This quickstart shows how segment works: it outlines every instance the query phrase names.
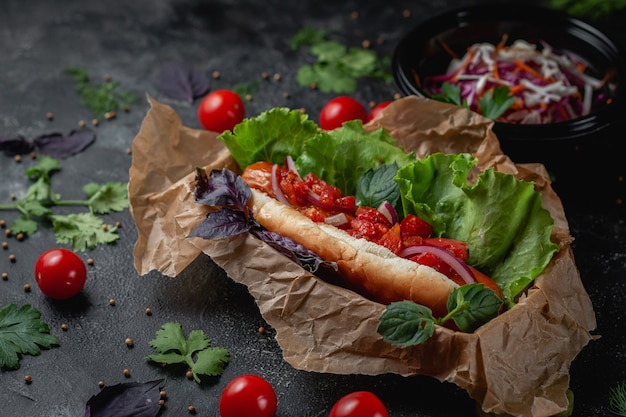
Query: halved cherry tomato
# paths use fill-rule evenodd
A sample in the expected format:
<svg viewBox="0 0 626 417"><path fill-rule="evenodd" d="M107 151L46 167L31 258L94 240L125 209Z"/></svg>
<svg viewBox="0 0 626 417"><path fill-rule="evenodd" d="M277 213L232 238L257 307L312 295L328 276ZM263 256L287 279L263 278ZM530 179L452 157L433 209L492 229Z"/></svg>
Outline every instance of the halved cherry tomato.
<svg viewBox="0 0 626 417"><path fill-rule="evenodd" d="M35 264L35 279L42 293L48 297L61 300L68 299L78 294L83 288L86 281L86 268L82 259L74 252L70 250L61 248L57 248L46 251L40 255Z"/></svg>
<svg viewBox="0 0 626 417"><path fill-rule="evenodd" d="M355 120L360 120L365 122L367 118L367 113L364 106L357 100L349 96L338 96L327 102L321 110L319 124L322 129L326 130L330 130L341 127L344 122Z"/></svg>
<svg viewBox="0 0 626 417"><path fill-rule="evenodd" d="M375 118L382 110L389 106L392 102L390 101L383 101L375 106L369 113L366 121L369 122Z"/></svg>
<svg viewBox="0 0 626 417"><path fill-rule="evenodd" d="M241 122L245 115L245 109L243 101L239 95L231 90L215 90L206 95L200 103L198 110L198 117L200 122L206 130L220 133L227 130L232 130L234 126Z"/></svg>
<svg viewBox="0 0 626 417"><path fill-rule="evenodd" d="M277 398L274 390L270 383L260 376L249 374L244 374L233 379L225 388L220 397L219 406L220 417L247 417L251 416L260 417L274 417L277 409Z"/></svg>
<svg viewBox="0 0 626 417"><path fill-rule="evenodd" d="M367 391L356 391L342 397L336 402L331 410L329 417L389 417L388 412L385 406L377 396L371 392Z"/></svg>

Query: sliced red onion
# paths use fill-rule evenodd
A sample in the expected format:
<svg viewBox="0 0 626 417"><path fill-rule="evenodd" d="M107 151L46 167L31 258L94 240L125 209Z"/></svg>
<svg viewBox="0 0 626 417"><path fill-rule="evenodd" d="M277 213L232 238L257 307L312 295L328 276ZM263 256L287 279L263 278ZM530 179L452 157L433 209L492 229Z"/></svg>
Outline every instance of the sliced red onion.
<svg viewBox="0 0 626 417"><path fill-rule="evenodd" d="M438 247L427 245L414 245L416 246L411 246L404 249L399 253L399 256L407 258L417 254L426 253L430 253L438 257L452 268L463 280L467 284L476 282L476 280L473 273L467 265L462 261L448 251Z"/></svg>
<svg viewBox="0 0 626 417"><path fill-rule="evenodd" d="M389 202L385 201L383 201L379 206L377 210L385 216L389 222L393 225L397 223L398 222L398 218L397 213L395 209Z"/></svg>
<svg viewBox="0 0 626 417"><path fill-rule="evenodd" d="M280 186L279 181L278 174L279 176L278 168L278 164L273 164L271 172L271 179L272 189L275 196L277 200L286 205L291 207L291 205L286 198Z"/></svg>
<svg viewBox="0 0 626 417"><path fill-rule="evenodd" d="M288 170L293 172L299 177L297 178L301 178L298 172L293 159L289 154L285 159L285 165Z"/></svg>
<svg viewBox="0 0 626 417"><path fill-rule="evenodd" d="M333 215L332 215L325 218L324 221L326 223L332 225L336 227L344 225L348 223L349 221L345 213L338 213Z"/></svg>

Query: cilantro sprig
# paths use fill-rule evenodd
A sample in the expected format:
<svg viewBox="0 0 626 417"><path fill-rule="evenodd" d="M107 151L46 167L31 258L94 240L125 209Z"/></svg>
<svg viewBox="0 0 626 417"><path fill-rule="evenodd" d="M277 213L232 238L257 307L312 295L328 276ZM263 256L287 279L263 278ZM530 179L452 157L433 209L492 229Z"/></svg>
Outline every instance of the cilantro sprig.
<svg viewBox="0 0 626 417"><path fill-rule="evenodd" d="M218 348L210 347L210 341L206 335L202 330L194 330L190 332L187 339L183 333L182 326L178 323L169 322L162 325L162 327L157 331L156 338L149 342L150 346L154 348L157 354L147 356L147 359L162 364L186 364L192 372L194 380L198 383L201 383L199 375L218 376L222 374L226 365L230 359L229 351L223 348Z"/></svg>
<svg viewBox="0 0 626 417"><path fill-rule="evenodd" d="M360 47L349 47L333 40L328 39L329 32L306 27L297 32L292 39L290 44L292 51L297 51L306 46L310 46L310 52L316 59L315 63L302 65L297 71L297 81L300 86L309 87L314 84L321 92L344 93L354 93L357 88L357 79L366 77L388 81L392 80L388 56L379 57L375 51Z"/></svg>
<svg viewBox="0 0 626 417"><path fill-rule="evenodd" d="M434 333L436 325L442 325L452 319L459 329L465 332L472 332L496 316L503 303L492 290L479 283L474 283L461 286L452 291L448 299L447 306L448 312L444 317L438 318L434 317L431 309L425 306L407 300L391 303L380 317L380 322L377 330L386 341L394 345L404 347L425 343Z"/></svg>
<svg viewBox="0 0 626 417"><path fill-rule="evenodd" d="M19 368L20 354L27 354L35 356L41 354L41 348L50 348L59 344L59 340L53 335L49 334L49 326L41 320L41 313L27 304L18 308L16 304L9 304L0 310L0 368L15 369Z"/></svg>
<svg viewBox="0 0 626 417"><path fill-rule="evenodd" d="M109 182L104 184L90 183L84 185L83 190L86 196L85 200L67 200L53 190L51 181L52 175L61 170L61 164L55 159L48 156L42 156L36 163L26 170L26 175L32 183L23 197L12 203L0 204L0 210L17 210L21 214L9 226L12 233L30 235L37 231L41 223L51 224L56 237L57 243L70 244L74 251L82 251L95 248L99 244L111 244L120 238L117 232L117 226L106 224L98 215L121 211L129 206L127 184L120 182ZM81 206L87 208L87 212L67 214L55 214L52 208L60 206Z"/></svg>

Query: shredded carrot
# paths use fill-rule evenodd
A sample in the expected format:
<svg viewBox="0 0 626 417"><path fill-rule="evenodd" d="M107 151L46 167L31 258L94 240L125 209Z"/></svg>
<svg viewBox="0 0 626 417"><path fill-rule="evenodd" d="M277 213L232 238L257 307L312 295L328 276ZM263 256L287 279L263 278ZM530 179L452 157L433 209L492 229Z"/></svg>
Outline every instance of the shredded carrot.
<svg viewBox="0 0 626 417"><path fill-rule="evenodd" d="M467 51L467 55L465 60L460 67L456 72L451 79L453 82L458 80L458 78L465 70L470 64L474 56L474 51L470 49Z"/></svg>
<svg viewBox="0 0 626 417"><path fill-rule="evenodd" d="M542 75L537 71L522 61L518 59L517 59L513 62L515 62L516 66L522 70L527 72L532 75L540 79L545 80L546 80L544 76Z"/></svg>
<svg viewBox="0 0 626 417"><path fill-rule="evenodd" d="M517 85L510 87L510 89L509 90L512 95L518 94L519 93L525 89L525 86L522 84L517 84Z"/></svg>
<svg viewBox="0 0 626 417"><path fill-rule="evenodd" d="M495 79L500 79L499 69L498 67L498 63L499 62L495 61L493 63L493 75Z"/></svg>
<svg viewBox="0 0 626 417"><path fill-rule="evenodd" d="M417 86L421 88L421 81L418 72L414 69L412 69L412 73Z"/></svg>
<svg viewBox="0 0 626 417"><path fill-rule="evenodd" d="M496 52L500 50L505 46L508 39L508 35L506 32L502 37L500 41L496 47Z"/></svg>
<svg viewBox="0 0 626 417"><path fill-rule="evenodd" d="M560 107L559 110L559 112L563 120L569 120L569 115L565 109L566 108Z"/></svg>
<svg viewBox="0 0 626 417"><path fill-rule="evenodd" d="M438 42L444 50L445 51L453 58L455 59L459 59L458 55L445 43L441 37L438 37L437 40Z"/></svg>

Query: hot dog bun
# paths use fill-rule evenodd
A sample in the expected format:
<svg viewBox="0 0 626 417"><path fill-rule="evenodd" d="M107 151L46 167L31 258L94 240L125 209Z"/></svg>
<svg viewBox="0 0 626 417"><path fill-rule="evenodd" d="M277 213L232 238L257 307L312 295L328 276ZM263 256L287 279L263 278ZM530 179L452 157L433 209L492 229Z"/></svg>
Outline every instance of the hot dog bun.
<svg viewBox="0 0 626 417"><path fill-rule="evenodd" d="M364 239L356 238L336 227L328 224L315 222L296 210L253 188L249 206L256 220L267 229L289 238L317 254L325 261L334 262L338 265L339 273L347 286L378 302L386 304L396 301L410 300L431 308L436 316L445 315L448 296L458 285L444 275L432 268L397 256L386 248Z"/></svg>

